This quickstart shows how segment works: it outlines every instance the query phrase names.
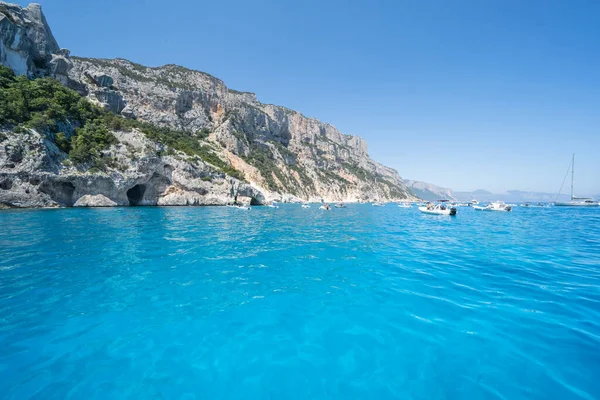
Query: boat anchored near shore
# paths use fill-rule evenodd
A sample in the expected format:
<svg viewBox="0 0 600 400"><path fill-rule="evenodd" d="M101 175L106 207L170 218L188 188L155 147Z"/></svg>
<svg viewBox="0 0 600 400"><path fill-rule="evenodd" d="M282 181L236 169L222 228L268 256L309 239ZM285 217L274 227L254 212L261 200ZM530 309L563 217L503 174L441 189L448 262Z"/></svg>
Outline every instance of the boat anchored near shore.
<svg viewBox="0 0 600 400"><path fill-rule="evenodd" d="M439 200L435 203L429 203L425 206L420 207L418 208L422 213L434 215L444 215L455 216L457 213L457 207L450 207L445 204L449 200Z"/></svg>
<svg viewBox="0 0 600 400"><path fill-rule="evenodd" d="M235 204L228 204L227 207L234 208L242 210L250 210L251 208L249 205L237 203L233 203Z"/></svg>

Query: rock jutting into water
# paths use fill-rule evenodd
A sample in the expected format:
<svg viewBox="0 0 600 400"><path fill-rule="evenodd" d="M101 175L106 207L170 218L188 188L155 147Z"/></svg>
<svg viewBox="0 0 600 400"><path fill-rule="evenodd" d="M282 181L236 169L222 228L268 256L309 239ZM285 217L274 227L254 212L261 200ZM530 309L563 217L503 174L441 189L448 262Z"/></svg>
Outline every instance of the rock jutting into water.
<svg viewBox="0 0 600 400"><path fill-rule="evenodd" d="M397 172L376 162L369 157L366 142L360 137L342 134L335 127L286 108L259 102L254 94L230 89L220 80L208 74L173 65L151 68L120 59L111 60L71 57L68 50L60 49L38 4L25 8L0 2L0 63L31 79L42 77L53 77L89 101L114 114L151 125L156 133L168 128L179 134L177 140L170 134L154 135L136 127L129 129L110 128L114 139L98 155L105 161L99 166L73 160L66 146L57 145L57 135L62 134L67 142L74 140L83 124L69 120L54 121L54 130L40 128L31 123L21 125L0 120L0 203L7 207L32 207L138 205L224 205L237 198L252 204L262 204L272 200L285 201L318 200L340 201L399 200L414 198Z"/></svg>

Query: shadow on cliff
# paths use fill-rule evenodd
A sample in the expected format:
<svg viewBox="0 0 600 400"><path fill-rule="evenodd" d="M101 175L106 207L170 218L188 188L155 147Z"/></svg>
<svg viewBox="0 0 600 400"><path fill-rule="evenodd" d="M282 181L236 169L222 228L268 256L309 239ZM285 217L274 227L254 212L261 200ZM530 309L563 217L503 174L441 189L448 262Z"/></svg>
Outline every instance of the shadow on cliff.
<svg viewBox="0 0 600 400"><path fill-rule="evenodd" d="M134 186L127 190L126 194L128 202L130 206L149 205L154 205L158 204L159 197L164 194L168 187L172 185L173 181L172 177L173 167L167 164L163 166L162 171L155 171L147 181L135 184Z"/></svg>
<svg viewBox="0 0 600 400"><path fill-rule="evenodd" d="M56 182L50 181L44 181L39 187L40 192L47 194L52 200L61 205L69 207L73 206L74 202L74 198L75 186L70 182L64 182L60 181Z"/></svg>

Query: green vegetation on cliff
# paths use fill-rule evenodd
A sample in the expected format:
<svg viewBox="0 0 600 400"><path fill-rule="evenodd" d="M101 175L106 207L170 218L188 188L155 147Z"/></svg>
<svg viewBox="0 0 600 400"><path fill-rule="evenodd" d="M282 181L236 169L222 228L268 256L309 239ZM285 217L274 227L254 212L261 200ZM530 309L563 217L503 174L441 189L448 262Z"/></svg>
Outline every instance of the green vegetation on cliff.
<svg viewBox="0 0 600 400"><path fill-rule="evenodd" d="M49 78L39 78L30 80L23 76L16 76L11 69L0 65L0 126L12 126L16 135L27 128L31 128L47 135L60 150L68 154L72 162L76 164L88 163L95 168L104 169L107 160L103 159L102 152L118 141L112 131L129 131L134 128L139 129L151 140L191 156L198 156L204 161L212 165L222 172L243 180L243 175L217 156L207 144L202 144L202 140L208 137L208 130L203 130L193 133L158 127L111 113L95 105L74 91L69 89L56 80Z"/></svg>
<svg viewBox="0 0 600 400"><path fill-rule="evenodd" d="M73 162L77 163L92 162L94 166L100 167L102 163L100 152L116 142L116 138L107 128L103 118L106 112L95 106L75 92L67 88L57 81L49 78L41 78L30 80L23 76L15 76L12 70L0 65L0 126L12 125L16 133L22 132L26 127L48 134L62 151L68 152Z"/></svg>

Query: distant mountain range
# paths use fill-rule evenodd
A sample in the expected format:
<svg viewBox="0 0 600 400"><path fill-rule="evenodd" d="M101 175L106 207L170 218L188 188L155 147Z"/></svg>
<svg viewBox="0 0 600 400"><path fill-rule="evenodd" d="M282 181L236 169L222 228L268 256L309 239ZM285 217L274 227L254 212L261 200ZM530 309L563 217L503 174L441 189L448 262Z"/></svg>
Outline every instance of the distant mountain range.
<svg viewBox="0 0 600 400"><path fill-rule="evenodd" d="M504 193L494 193L484 190L479 189L472 192L453 192L455 198L459 201L471 201L472 199L476 199L481 202L501 201L510 202L553 202L558 200L562 201L566 201L570 200L570 195L565 195L565 194L558 196L554 193L533 192L529 191L511 190Z"/></svg>
<svg viewBox="0 0 600 400"><path fill-rule="evenodd" d="M563 194L557 197L556 193L549 193L528 191L510 190L504 193L493 193L489 191L481 189L469 192L467 191L453 191L452 189L443 187L425 182L410 180L404 180L405 184L414 195L424 200L431 201L442 199L454 200L462 202L467 202L475 199L481 202L501 201L510 202L541 202L568 201L571 197L567 194ZM594 198L599 200L600 194L594 196Z"/></svg>
<svg viewBox="0 0 600 400"><path fill-rule="evenodd" d="M421 199L429 201L433 201L441 199L456 200L451 189L420 181L410 180L405 179L404 182L405 184L413 194Z"/></svg>

